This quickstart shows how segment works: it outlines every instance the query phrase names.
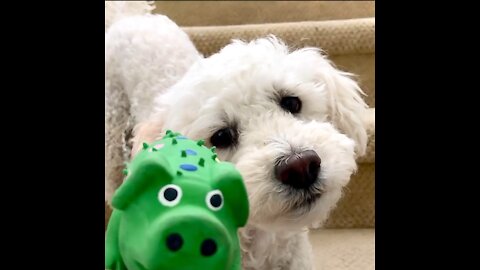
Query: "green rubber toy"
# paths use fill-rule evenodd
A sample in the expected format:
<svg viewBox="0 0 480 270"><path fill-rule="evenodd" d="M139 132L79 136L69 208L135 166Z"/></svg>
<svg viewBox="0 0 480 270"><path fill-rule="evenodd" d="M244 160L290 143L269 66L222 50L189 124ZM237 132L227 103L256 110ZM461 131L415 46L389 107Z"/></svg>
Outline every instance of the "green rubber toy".
<svg viewBox="0 0 480 270"><path fill-rule="evenodd" d="M113 210L106 233L105 248L105 268L111 270L196 270L200 269L217 270L241 270L241 256L237 230L246 224L249 212L247 192L240 174L231 163L218 161L214 148L207 148L202 140L194 141L171 131L167 131L166 137L149 145L144 142L143 149L132 160L124 171L126 179L114 194L112 201Z"/></svg>

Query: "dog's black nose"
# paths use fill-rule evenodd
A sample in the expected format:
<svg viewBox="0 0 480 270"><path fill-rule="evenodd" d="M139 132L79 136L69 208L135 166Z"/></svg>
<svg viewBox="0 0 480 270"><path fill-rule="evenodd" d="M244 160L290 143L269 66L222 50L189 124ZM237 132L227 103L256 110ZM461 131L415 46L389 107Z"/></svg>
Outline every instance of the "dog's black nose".
<svg viewBox="0 0 480 270"><path fill-rule="evenodd" d="M275 175L278 180L285 184L297 189L303 189L307 188L314 183L317 178L320 171L321 159L314 150L308 150L303 152L294 154L286 159L275 166Z"/></svg>

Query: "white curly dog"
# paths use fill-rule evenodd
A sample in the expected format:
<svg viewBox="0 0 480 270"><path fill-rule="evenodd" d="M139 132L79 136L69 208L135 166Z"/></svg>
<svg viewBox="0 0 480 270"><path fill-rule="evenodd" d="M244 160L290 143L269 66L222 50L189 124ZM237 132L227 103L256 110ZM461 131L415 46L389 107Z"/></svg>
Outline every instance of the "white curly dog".
<svg viewBox="0 0 480 270"><path fill-rule="evenodd" d="M361 97L363 93L351 75L335 68L318 48L307 48L291 51L279 40L272 36L247 42L234 41L218 53L204 59L188 39L187 35L164 15L143 15L122 19L110 26L105 36L106 97L106 200L110 199L113 192L121 181L121 169L130 152L135 155L142 142L149 142L162 137L166 129L172 129L194 139L205 139L207 146L216 146L220 158L234 163L243 176L248 190L251 208L248 225L240 231L244 269L274 269L313 270L312 249L308 239L308 228L321 226L341 196L342 190L356 169L356 157L365 153L367 136L362 117L368 107ZM129 130L135 125L132 149L127 147Z"/></svg>

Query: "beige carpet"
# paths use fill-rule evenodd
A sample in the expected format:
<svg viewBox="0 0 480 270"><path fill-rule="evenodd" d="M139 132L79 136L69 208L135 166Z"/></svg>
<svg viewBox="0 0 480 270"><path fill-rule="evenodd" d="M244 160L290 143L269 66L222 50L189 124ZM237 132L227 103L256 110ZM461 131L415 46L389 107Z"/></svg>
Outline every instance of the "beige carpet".
<svg viewBox="0 0 480 270"><path fill-rule="evenodd" d="M156 8L153 12L166 15L181 26L207 26L230 25L254 24L310 21L341 20L347 19L375 17L375 2L371 1L155 1Z"/></svg>
<svg viewBox="0 0 480 270"><path fill-rule="evenodd" d="M326 229L311 232L310 236L314 252L316 270L375 270L375 233L374 229Z"/></svg>

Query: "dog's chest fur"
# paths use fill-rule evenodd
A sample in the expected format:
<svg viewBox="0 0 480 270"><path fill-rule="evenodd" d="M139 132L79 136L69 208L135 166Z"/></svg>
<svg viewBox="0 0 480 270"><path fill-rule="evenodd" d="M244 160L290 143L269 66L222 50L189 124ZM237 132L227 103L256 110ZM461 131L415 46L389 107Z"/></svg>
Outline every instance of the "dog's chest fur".
<svg viewBox="0 0 480 270"><path fill-rule="evenodd" d="M253 226L250 225L240 230L240 235L242 250L242 264L244 270L258 270L262 269L277 270L312 270L312 264L311 247L308 238L308 230L293 232L269 232Z"/></svg>

